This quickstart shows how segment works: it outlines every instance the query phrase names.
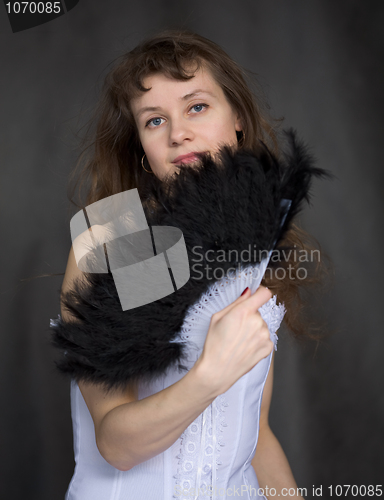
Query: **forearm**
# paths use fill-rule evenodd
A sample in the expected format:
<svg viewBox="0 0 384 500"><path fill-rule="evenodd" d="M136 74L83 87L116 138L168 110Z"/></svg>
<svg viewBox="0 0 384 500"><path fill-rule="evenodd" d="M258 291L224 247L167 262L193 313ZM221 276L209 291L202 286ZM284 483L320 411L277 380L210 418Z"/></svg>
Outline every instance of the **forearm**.
<svg viewBox="0 0 384 500"><path fill-rule="evenodd" d="M108 412L102 420L96 433L98 448L105 459L112 465L121 470L126 470L161 453L172 445L180 436L190 423L194 421L214 399L218 395L211 388L208 380L198 362L180 381L155 394L140 400L121 405Z"/></svg>
<svg viewBox="0 0 384 500"><path fill-rule="evenodd" d="M276 491L276 496L264 495L270 500L278 496L282 496L287 494L288 490L292 488L296 491L296 495L288 497L293 500L303 498L297 488L297 486L287 459L285 454L279 442L268 425L264 425L260 432L255 455L251 463L255 470L260 487L265 490L268 485L269 492L273 487Z"/></svg>

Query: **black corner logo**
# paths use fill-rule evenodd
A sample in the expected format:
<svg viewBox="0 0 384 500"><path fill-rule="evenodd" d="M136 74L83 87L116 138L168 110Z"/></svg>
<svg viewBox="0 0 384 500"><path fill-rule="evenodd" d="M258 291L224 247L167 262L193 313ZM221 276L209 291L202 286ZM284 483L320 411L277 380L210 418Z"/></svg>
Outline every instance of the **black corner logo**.
<svg viewBox="0 0 384 500"><path fill-rule="evenodd" d="M4 0L5 7L11 26L13 33L21 31L43 24L63 15L77 5L79 0L44 1L24 1Z"/></svg>

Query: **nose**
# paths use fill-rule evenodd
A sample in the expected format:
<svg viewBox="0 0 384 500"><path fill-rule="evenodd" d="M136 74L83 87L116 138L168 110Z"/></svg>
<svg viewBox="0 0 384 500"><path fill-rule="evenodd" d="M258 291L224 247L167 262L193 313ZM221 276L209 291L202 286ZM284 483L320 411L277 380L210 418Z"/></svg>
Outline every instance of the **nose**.
<svg viewBox="0 0 384 500"><path fill-rule="evenodd" d="M170 146L176 146L181 144L185 141L191 141L194 139L195 135L192 128L187 120L179 119L177 120L172 120L169 130L169 138Z"/></svg>

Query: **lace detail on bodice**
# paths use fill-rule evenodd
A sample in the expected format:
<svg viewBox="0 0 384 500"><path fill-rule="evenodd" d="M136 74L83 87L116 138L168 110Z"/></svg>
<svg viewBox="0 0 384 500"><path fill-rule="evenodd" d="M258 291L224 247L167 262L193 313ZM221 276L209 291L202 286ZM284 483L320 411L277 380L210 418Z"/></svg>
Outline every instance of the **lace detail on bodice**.
<svg viewBox="0 0 384 500"><path fill-rule="evenodd" d="M175 476L177 488L175 488L176 494L173 496L182 500L191 500L191 491L207 492L206 498L209 498L208 492L210 491L211 485L215 484L219 477L217 473L219 468L222 463L220 459L220 453L221 449L225 444L222 437L223 430L227 425L224 414L225 410L228 405L225 395L223 394L218 396L212 404L208 406L204 412L183 432L180 439L181 443L181 450L179 455L177 455L178 463L178 472ZM204 449L204 453L200 453L200 449ZM212 412L215 414L213 419Z"/></svg>
<svg viewBox="0 0 384 500"><path fill-rule="evenodd" d="M198 493L206 492L204 498L212 498L209 494L210 488L214 487L220 474L220 452L225 443L222 435L224 429L227 425L224 414L226 408L229 404L223 393L215 399L185 430L180 437L180 452L177 456L178 462L178 468L177 473L174 477L176 485L174 497L182 500L199 498ZM203 347L212 315L216 312L221 310L238 298L244 289L248 286L254 294L261 280L259 268L251 266L238 272L234 278L225 278L212 284L196 303L189 308L181 329L174 342L181 342L187 344L191 363L196 361ZM268 326L275 349L277 349L277 336L276 332L280 325L286 311L283 304L276 304L276 294L258 310ZM196 496L190 494L194 489Z"/></svg>

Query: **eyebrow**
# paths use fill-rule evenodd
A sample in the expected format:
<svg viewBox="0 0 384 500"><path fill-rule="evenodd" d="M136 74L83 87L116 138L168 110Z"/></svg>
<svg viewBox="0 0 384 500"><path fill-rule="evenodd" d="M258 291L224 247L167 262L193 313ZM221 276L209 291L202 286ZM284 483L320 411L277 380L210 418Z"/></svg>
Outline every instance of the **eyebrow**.
<svg viewBox="0 0 384 500"><path fill-rule="evenodd" d="M197 89L187 94L180 98L179 99L180 101L184 101L189 99L199 94L203 93L208 94L215 98L216 98L216 95L209 91L201 89ZM161 111L161 107L157 106L155 107L144 107L139 110L137 114L137 118L139 118L142 114L146 112Z"/></svg>

